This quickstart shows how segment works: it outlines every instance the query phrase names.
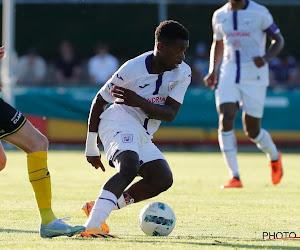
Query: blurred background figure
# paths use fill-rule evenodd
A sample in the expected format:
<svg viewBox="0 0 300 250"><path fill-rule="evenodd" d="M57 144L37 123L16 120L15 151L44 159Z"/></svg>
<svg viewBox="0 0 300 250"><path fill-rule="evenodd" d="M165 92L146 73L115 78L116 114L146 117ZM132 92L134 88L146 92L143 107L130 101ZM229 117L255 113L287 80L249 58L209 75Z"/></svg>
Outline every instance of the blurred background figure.
<svg viewBox="0 0 300 250"><path fill-rule="evenodd" d="M78 85L81 79L82 70L80 58L77 56L75 54L73 46L70 41L62 41L60 45L59 56L56 61L56 79L58 84L61 85Z"/></svg>
<svg viewBox="0 0 300 250"><path fill-rule="evenodd" d="M285 49L279 56L273 59L270 63L270 87L273 88L278 88L276 87L292 89L297 87L297 83L299 80L299 72L297 67L297 63L295 57L289 55L287 51Z"/></svg>
<svg viewBox="0 0 300 250"><path fill-rule="evenodd" d="M108 45L100 42L98 42L95 47L95 56L94 56L89 60L88 65L88 75L89 73L90 80L93 84L102 85L108 80L119 67L119 63L117 58L110 54L109 53L109 49Z"/></svg>
<svg viewBox="0 0 300 250"><path fill-rule="evenodd" d="M196 52L194 61L192 63L192 85L195 86L200 86L204 87L204 85L203 78L208 74L209 66L209 52L207 49L207 45L203 42L199 42L196 47Z"/></svg>
<svg viewBox="0 0 300 250"><path fill-rule="evenodd" d="M22 85L40 85L43 81L45 77L46 73L47 67L45 60L40 56L38 54L36 48L32 47L31 47L29 49L28 47L26 54L20 57L17 64L17 84Z"/></svg>

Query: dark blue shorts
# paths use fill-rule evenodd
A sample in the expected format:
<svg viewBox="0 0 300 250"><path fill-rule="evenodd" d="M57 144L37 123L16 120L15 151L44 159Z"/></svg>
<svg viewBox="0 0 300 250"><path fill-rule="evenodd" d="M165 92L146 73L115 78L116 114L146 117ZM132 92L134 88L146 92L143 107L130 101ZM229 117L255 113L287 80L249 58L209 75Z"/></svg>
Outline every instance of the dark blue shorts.
<svg viewBox="0 0 300 250"><path fill-rule="evenodd" d="M26 120L26 119L22 114L22 113L11 106L0 98L0 139L5 137L16 132L25 124Z"/></svg>

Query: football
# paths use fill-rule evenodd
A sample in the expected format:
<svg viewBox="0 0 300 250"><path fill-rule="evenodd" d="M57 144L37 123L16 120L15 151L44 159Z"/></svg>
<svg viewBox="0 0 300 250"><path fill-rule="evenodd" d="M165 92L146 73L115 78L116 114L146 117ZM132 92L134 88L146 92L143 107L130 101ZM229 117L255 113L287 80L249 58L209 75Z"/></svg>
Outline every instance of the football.
<svg viewBox="0 0 300 250"><path fill-rule="evenodd" d="M175 226L176 219L175 214L171 207L166 204L162 202L154 202L145 206L141 211L139 215L139 223L142 230L146 235L151 236L167 236L171 233Z"/></svg>

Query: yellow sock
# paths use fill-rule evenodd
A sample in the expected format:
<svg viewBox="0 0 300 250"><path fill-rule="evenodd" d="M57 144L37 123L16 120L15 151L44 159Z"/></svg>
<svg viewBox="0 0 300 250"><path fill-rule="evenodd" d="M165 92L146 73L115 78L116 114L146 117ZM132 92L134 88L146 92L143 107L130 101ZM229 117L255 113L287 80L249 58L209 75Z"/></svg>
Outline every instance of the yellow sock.
<svg viewBox="0 0 300 250"><path fill-rule="evenodd" d="M50 174L47 167L47 151L40 151L38 152L31 153L27 155L27 159L29 179L32 185L40 213L41 216L42 224L47 224L54 220L55 217L51 208L51 187Z"/></svg>

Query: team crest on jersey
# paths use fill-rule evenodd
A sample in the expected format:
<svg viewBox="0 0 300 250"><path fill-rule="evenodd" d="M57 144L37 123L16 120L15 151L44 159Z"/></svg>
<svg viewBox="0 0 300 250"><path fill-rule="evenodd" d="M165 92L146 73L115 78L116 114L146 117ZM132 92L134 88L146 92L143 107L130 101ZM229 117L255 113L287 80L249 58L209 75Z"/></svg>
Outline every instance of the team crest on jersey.
<svg viewBox="0 0 300 250"><path fill-rule="evenodd" d="M175 87L178 82L179 81L169 81L168 90L169 92Z"/></svg>
<svg viewBox="0 0 300 250"><path fill-rule="evenodd" d="M133 140L133 135L131 134L123 134L121 135L122 139L122 142L125 143L131 143Z"/></svg>
<svg viewBox="0 0 300 250"><path fill-rule="evenodd" d="M249 26L251 22L251 20L247 18L245 19L244 20L245 25Z"/></svg>

